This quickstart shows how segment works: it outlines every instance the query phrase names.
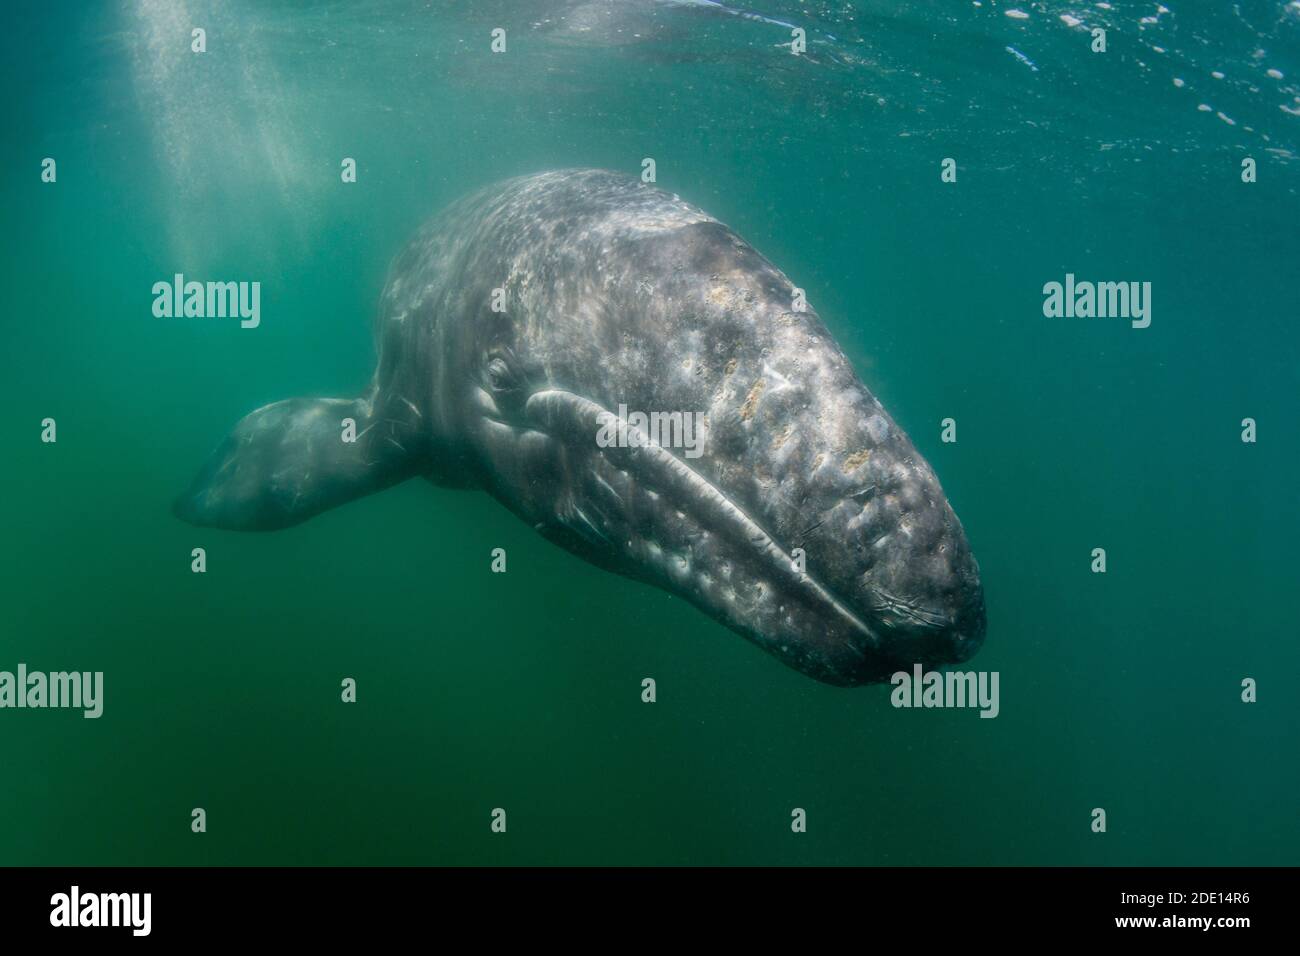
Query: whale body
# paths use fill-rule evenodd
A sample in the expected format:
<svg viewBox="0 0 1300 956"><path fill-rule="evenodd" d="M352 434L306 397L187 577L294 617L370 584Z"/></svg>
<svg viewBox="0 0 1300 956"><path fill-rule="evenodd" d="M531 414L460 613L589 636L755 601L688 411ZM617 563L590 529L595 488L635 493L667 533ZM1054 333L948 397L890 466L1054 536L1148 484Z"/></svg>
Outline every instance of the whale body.
<svg viewBox="0 0 1300 956"><path fill-rule="evenodd" d="M257 409L240 421L173 506L176 515L194 524L241 530L276 530L411 477L485 490L547 538L592 563L675 593L792 667L831 685L881 682L897 671L964 661L980 647L986 628L983 589L966 536L929 465L860 379L814 310L785 275L725 225L678 197L624 176L601 170L561 170L513 179L457 202L422 229L392 265L376 318L377 364L370 387L356 399L294 398ZM683 422L697 427L693 442L674 447ZM348 441L344 420L353 419L355 440Z"/></svg>

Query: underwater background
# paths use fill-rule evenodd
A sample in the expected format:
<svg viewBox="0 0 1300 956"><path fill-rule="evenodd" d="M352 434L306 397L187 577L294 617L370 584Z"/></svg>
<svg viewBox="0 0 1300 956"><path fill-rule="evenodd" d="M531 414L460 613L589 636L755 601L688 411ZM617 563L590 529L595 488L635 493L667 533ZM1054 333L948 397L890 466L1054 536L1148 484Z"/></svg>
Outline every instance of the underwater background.
<svg viewBox="0 0 1300 956"><path fill-rule="evenodd" d="M133 2L15 6L3 35L3 313L0 532L0 669L104 671L104 716L86 721L77 710L0 710L0 864L1293 864L1300 862L1297 578L1300 357L1300 3L808 2L769 0L745 12L704 2ZM653 157L659 184L726 222L802 287L864 380L936 470L981 565L990 623L984 648L963 667L1000 673L1000 715L890 707L890 686L836 689L794 672L672 595L598 570L545 541L485 494L409 482L273 535L190 528L169 506L234 422L256 406L295 395L357 395L373 371L371 323L388 264L423 221L453 200L504 177L561 167L598 165L636 176ZM181 271L191 278L262 282L261 323L154 317L151 287ZM1043 317L1043 284L1078 279L1152 282L1152 323ZM792 56L790 24L806 29L807 53ZM357 679L358 703L340 702L342 678ZM508 574L489 572L496 547L509 553ZM490 832L495 807L508 810L508 833ZM658 702L641 703L642 678L657 680ZM207 833L190 832L193 807L207 810ZM357 159L357 182L340 181L342 158ZM192 28L206 30L207 53L190 52ZM1107 29L1107 52L1092 52L1091 28ZM194 547L207 549L207 573L190 571ZM807 833L790 831L794 807L807 809ZM57 182L41 182L42 158L57 160ZM57 443L39 440L44 418L57 420ZM957 183L940 181L945 157L957 159ZM1243 679L1258 681L1258 702L1241 702ZM1243 418L1257 420L1258 442L1241 441ZM952 417L959 441L941 442L940 421ZM1107 573L1090 571L1096 547L1106 549ZM1258 182L1242 182L1244 158L1257 161Z"/></svg>

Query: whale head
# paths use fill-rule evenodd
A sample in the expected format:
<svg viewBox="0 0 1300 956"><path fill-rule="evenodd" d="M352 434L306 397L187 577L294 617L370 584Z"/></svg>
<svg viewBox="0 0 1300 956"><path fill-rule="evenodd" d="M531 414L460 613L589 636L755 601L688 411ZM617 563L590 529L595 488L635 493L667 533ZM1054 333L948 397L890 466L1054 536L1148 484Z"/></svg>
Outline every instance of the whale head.
<svg viewBox="0 0 1300 956"><path fill-rule="evenodd" d="M928 463L860 380L812 307L798 308L791 281L730 230L683 204L632 217L618 204L569 220L561 237L530 237L528 204L514 203L511 215L482 214L497 233L474 245L500 257L462 273L507 276L503 311L486 307L490 289L464 291L485 299L476 321L458 326L449 345L462 374L443 383L483 482L494 495L544 535L597 565L667 588L793 667L828 684L854 685L887 680L895 671L964 661L985 637L985 608L979 573L963 530ZM594 185L587 182L581 196L591 209Z"/></svg>

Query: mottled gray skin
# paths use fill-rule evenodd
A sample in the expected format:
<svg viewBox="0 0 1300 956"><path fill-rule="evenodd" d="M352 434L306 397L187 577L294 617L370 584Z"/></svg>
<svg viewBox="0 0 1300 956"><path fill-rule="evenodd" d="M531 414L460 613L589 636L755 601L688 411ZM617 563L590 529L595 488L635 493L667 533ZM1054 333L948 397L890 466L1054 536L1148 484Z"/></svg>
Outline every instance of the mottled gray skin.
<svg viewBox="0 0 1300 956"><path fill-rule="evenodd" d="M895 670L963 661L979 648L986 626L978 565L932 470L852 369L813 309L792 311L793 283L730 229L673 195L613 173L570 169L514 179L461 201L426 226L393 264L376 325L380 354L372 388L358 401L296 399L270 406L245 418L175 507L191 522L251 530L289 526L336 504L418 474L442 484L484 488L545 536L594 563L677 593L791 666L825 682L849 685L885 680ZM678 448L598 446L601 415L622 405L635 412L702 412L708 425L701 457L688 458ZM342 418L354 417L361 439L349 445L339 439ZM491 310L494 288L504 288L504 313Z"/></svg>

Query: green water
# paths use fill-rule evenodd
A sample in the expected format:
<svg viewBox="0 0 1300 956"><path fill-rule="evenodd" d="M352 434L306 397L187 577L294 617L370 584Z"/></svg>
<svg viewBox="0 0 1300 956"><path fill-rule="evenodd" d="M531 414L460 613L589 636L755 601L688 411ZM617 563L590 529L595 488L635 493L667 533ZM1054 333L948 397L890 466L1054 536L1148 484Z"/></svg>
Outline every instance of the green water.
<svg viewBox="0 0 1300 956"><path fill-rule="evenodd" d="M0 533L0 669L104 671L104 716L89 721L73 710L0 710L0 864L458 863L1297 864L1296 588L1300 214L1300 4L1118 3L768 3L760 13L807 28L808 55L793 57L782 25L681 5L547 3L145 3L50 4L10 12L4 38L3 314ZM982 568L990 624L984 649L966 666L1000 673L1000 714L891 708L888 687L833 689L786 668L675 597L602 572L548 544L486 495L411 482L274 535L198 530L173 518L168 506L222 435L249 409L287 396L357 394L374 367L369 325L388 263L424 219L463 194L503 177L569 165L639 172L654 157L659 182L729 224L802 286L864 379L938 472ZM261 325L153 317L151 286L174 275L262 282ZM1152 323L1043 317L1042 285L1065 277L1152 282ZM1091 52L1090 26L1108 28L1108 51ZM509 553L508 574L489 573L495 547ZM340 182L341 158L357 159L358 182ZM358 703L339 701L343 677L358 681ZM657 680L658 702L641 703L641 678ZM207 29L207 53L189 51L194 26ZM489 831L495 807L508 810L508 833ZM808 811L807 833L790 832L793 807ZM190 573L194 547L207 549L207 573ZM958 182L940 182L943 158L957 159ZM192 808L207 810L207 833L191 833ZM1240 441L1244 417L1258 421L1258 442ZM507 52L490 52L492 28L506 29ZM1244 157L1257 160L1258 182L1240 181ZM41 182L42 158L57 160L57 182ZM1258 702L1240 701L1245 677L1258 681ZM940 420L952 417L959 441L940 441ZM57 443L40 441L44 418L57 420ZM1095 807L1107 810L1107 833L1090 830ZM1096 547L1107 552L1106 574L1089 570Z"/></svg>

